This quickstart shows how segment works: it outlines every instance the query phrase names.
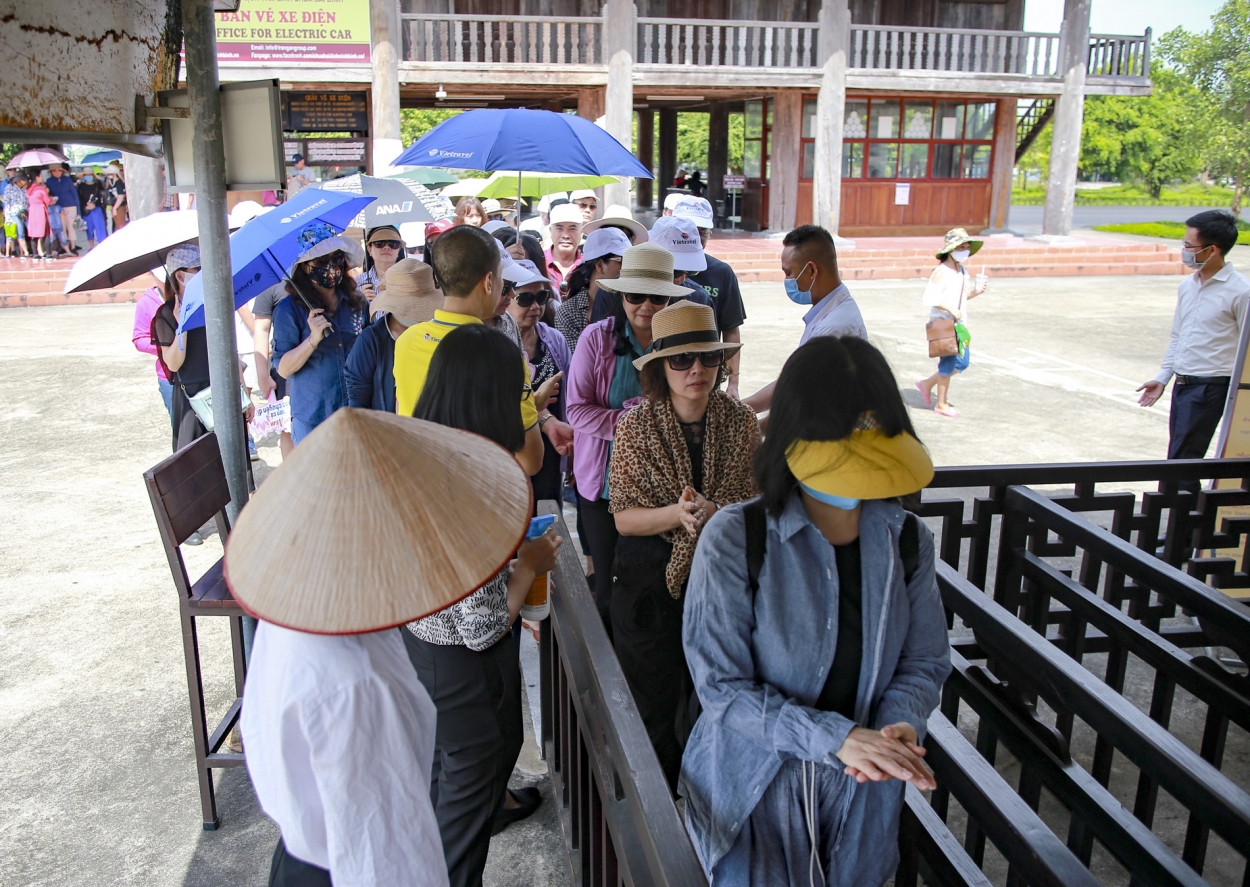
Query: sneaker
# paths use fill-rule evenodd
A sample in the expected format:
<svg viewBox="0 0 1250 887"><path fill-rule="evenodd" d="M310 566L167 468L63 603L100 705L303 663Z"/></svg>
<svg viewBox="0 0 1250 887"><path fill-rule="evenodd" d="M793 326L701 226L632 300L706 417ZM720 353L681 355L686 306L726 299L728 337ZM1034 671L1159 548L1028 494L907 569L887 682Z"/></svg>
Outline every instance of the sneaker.
<svg viewBox="0 0 1250 887"><path fill-rule="evenodd" d="M250 434L248 437L248 450L250 459L253 463L259 461L259 456L253 439Z"/></svg>
<svg viewBox="0 0 1250 887"><path fill-rule="evenodd" d="M203 543L203 539L197 530L191 534L184 542L185 545L198 546Z"/></svg>

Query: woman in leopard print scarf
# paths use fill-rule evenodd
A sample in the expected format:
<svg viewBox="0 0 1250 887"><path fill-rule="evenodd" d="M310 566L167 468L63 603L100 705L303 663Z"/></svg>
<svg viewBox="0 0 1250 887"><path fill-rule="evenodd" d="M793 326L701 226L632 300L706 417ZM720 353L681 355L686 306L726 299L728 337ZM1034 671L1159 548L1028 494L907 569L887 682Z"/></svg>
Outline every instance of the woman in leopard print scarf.
<svg viewBox="0 0 1250 887"><path fill-rule="evenodd" d="M684 300L657 313L652 320L654 350L636 361L645 398L642 404L625 414L617 425L609 471L610 508L620 533L612 576L611 618L615 651L670 785L675 787L680 767L684 715L690 686L682 645L682 597L700 530L719 508L755 496L751 462L761 433L753 411L718 389L724 378L723 359L741 346L719 342L713 309Z"/></svg>

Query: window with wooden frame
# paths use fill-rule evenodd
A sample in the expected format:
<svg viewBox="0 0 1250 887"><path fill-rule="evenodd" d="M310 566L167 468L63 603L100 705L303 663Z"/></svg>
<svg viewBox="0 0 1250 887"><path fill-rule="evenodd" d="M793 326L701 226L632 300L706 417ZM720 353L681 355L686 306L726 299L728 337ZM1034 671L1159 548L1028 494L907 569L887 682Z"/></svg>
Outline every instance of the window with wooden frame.
<svg viewBox="0 0 1250 887"><path fill-rule="evenodd" d="M842 137L842 178L893 180L935 179L989 179L996 103L937 99L872 98L868 99L847 97L845 104ZM815 98L804 102L802 152L802 177L810 178L814 163Z"/></svg>

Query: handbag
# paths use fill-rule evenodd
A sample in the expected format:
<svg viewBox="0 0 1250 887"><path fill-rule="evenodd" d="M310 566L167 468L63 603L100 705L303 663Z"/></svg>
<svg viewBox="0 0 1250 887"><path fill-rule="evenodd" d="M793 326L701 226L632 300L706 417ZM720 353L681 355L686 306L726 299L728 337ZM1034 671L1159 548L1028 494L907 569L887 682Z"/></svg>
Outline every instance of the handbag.
<svg viewBox="0 0 1250 887"><path fill-rule="evenodd" d="M956 355L959 350L958 340L954 320L949 318L930 320L926 325L926 331L928 342L928 351L930 359Z"/></svg>
<svg viewBox="0 0 1250 887"><path fill-rule="evenodd" d="M206 387L195 395L189 397L188 400L196 416L207 432L212 432L214 428L211 387ZM247 410L252 404L246 389L240 386L241 412Z"/></svg>

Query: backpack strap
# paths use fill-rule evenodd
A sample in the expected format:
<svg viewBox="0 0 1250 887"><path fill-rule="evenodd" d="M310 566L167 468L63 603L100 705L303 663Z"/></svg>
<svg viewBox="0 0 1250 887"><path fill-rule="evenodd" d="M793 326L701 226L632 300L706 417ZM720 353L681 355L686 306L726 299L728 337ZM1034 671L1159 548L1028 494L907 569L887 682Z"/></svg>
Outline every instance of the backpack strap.
<svg viewBox="0 0 1250 887"><path fill-rule="evenodd" d="M900 533L899 542L899 553L903 564L905 584L910 584L919 567L920 556L919 541L919 519L913 512L905 512L905 516Z"/></svg>
<svg viewBox="0 0 1250 887"><path fill-rule="evenodd" d="M744 507L743 511L745 526L745 544L748 581L752 597L758 592L760 576L766 555L767 537L766 511L762 499L757 498L748 502Z"/></svg>

